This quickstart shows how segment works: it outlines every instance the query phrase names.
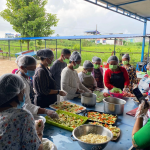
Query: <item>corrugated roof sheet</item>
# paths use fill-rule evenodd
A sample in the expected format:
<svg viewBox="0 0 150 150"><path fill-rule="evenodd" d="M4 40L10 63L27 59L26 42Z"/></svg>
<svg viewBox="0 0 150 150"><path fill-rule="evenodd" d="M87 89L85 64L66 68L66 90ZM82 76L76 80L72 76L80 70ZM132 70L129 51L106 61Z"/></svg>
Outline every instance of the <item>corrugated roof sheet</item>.
<svg viewBox="0 0 150 150"><path fill-rule="evenodd" d="M75 39L73 40L80 39L100 39L107 38L105 39L110 38L129 38L133 37L131 38L137 37L141 37L144 35L140 34L115 34L113 35L95 35L79 36L63 36L47 37L32 37L16 38L0 38L0 40L46 40L61 39L66 39L71 40Z"/></svg>

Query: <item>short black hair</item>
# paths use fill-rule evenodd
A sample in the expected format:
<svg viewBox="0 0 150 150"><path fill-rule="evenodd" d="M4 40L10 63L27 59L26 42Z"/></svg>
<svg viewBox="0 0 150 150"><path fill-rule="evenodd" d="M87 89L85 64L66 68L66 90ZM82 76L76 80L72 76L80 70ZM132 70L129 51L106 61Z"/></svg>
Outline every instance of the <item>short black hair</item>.
<svg viewBox="0 0 150 150"><path fill-rule="evenodd" d="M61 52L61 54L68 55L72 54L70 53L72 52L68 49L63 49Z"/></svg>
<svg viewBox="0 0 150 150"><path fill-rule="evenodd" d="M10 103L15 101L17 104L20 104L18 97L19 96L16 96L7 102L1 105L0 108L8 107L12 107L10 104Z"/></svg>

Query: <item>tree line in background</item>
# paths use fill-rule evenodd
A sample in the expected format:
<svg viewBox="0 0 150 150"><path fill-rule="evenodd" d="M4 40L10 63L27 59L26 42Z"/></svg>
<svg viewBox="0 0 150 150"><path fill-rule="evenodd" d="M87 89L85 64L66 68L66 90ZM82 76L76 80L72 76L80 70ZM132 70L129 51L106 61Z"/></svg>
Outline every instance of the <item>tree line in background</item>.
<svg viewBox="0 0 150 150"><path fill-rule="evenodd" d="M51 29L51 27L56 26L59 20L56 15L57 14L46 13L46 11L45 7L48 1L49 0L7 0L6 6L8 7L4 10L0 12L0 16L4 18L4 20L8 21L12 26L15 31L21 34L22 37L40 37L49 36L53 34L54 34L55 31ZM30 40L26 41L27 43L27 48L29 51L29 45ZM37 41L40 42L42 41Z"/></svg>
<svg viewBox="0 0 150 150"><path fill-rule="evenodd" d="M5 20L9 22L12 26L15 31L21 34L22 37L41 37L50 36L56 32L50 28L56 26L57 26L59 19L58 19L56 14L47 13L45 7L48 1L49 0L5 0L7 1L6 6L8 7L4 10L0 12L0 16ZM95 40L82 40L81 46L82 52L82 56L83 60L91 60L92 57L96 55L96 56L101 57L103 61L106 61L109 56L111 55L114 50L114 45L107 45L97 44L96 45ZM45 41L39 40L37 40L36 45L35 47L35 41L30 40L32 41L27 40L29 41L11 41L10 44L10 52L13 57L15 53L26 50L36 50L41 49L45 47ZM121 59L122 54L125 53L130 53L132 58L132 60L136 62L140 60L140 54L142 46L142 42L134 43L123 41L123 46L121 46L117 45L115 50L117 51L116 55ZM80 50L80 44L79 40L57 40L57 47L61 49L66 48L74 50ZM56 48L56 40L47 40L46 43L46 47L49 48ZM0 41L0 48L3 50L8 52L8 42L6 41ZM148 48L148 43L146 43L145 52L147 52ZM60 52L60 51L57 52L59 58ZM137 56L133 55L137 53ZM58 33L57 36L59 36ZM27 47L26 45L27 42Z"/></svg>

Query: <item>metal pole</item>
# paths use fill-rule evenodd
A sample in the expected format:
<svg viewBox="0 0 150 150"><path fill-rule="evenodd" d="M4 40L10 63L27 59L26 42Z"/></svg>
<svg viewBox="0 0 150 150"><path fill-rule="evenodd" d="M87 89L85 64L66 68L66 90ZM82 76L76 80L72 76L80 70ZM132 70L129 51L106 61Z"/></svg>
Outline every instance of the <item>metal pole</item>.
<svg viewBox="0 0 150 150"><path fill-rule="evenodd" d="M20 39L20 43L21 53L22 51L22 43Z"/></svg>
<svg viewBox="0 0 150 150"><path fill-rule="evenodd" d="M150 44L150 36L149 38L149 43L148 54L147 63L149 63L149 56Z"/></svg>
<svg viewBox="0 0 150 150"><path fill-rule="evenodd" d="M11 61L10 50L10 41L8 39L8 48L9 54L9 58Z"/></svg>
<svg viewBox="0 0 150 150"><path fill-rule="evenodd" d="M56 40L56 60L57 58L57 38Z"/></svg>
<svg viewBox="0 0 150 150"><path fill-rule="evenodd" d="M97 34L97 23L96 25L96 36Z"/></svg>
<svg viewBox="0 0 150 150"><path fill-rule="evenodd" d="M115 56L115 51L116 43L116 39L115 37L114 46L114 54Z"/></svg>
<svg viewBox="0 0 150 150"><path fill-rule="evenodd" d="M81 38L80 40L80 55L81 53Z"/></svg>
<svg viewBox="0 0 150 150"><path fill-rule="evenodd" d="M145 20L144 25L143 37L144 35L143 39L142 46L141 58L141 62L143 62L144 56L145 43L146 29L147 24L147 20Z"/></svg>
<svg viewBox="0 0 150 150"><path fill-rule="evenodd" d="M46 48L46 39L45 41L45 50Z"/></svg>
<svg viewBox="0 0 150 150"><path fill-rule="evenodd" d="M36 39L35 42L35 49L37 52L36 43Z"/></svg>

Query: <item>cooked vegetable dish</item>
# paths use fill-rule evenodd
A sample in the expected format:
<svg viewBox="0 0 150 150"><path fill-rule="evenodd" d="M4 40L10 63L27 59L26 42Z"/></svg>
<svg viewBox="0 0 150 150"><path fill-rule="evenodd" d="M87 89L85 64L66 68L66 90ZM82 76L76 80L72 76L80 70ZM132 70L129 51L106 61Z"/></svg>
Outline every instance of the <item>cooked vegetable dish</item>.
<svg viewBox="0 0 150 150"><path fill-rule="evenodd" d="M88 115L87 116L89 120L96 121L103 123L110 124L114 124L117 118L116 116L110 114L106 114L97 112L88 112Z"/></svg>
<svg viewBox="0 0 150 150"><path fill-rule="evenodd" d="M84 135L79 138L81 141L88 143L93 143L91 144L98 143L103 143L107 141L107 136L99 135L100 134L95 134L89 133L91 134Z"/></svg>
<svg viewBox="0 0 150 150"><path fill-rule="evenodd" d="M67 101L64 101L60 102L60 104L54 104L50 106L55 109L62 110L73 113L79 113L84 110L86 109L86 108L75 104Z"/></svg>
<svg viewBox="0 0 150 150"><path fill-rule="evenodd" d="M81 125L84 121L83 119L75 116L71 116L66 114L57 114L59 115L59 119L53 119L49 117L49 120L59 124L64 125L64 126L73 128L73 129Z"/></svg>
<svg viewBox="0 0 150 150"><path fill-rule="evenodd" d="M89 124L95 125L99 125L105 127L111 131L112 132L114 137L117 137L118 135L119 132L120 134L120 128L119 128L115 126L104 124L103 124L96 122L90 122Z"/></svg>

